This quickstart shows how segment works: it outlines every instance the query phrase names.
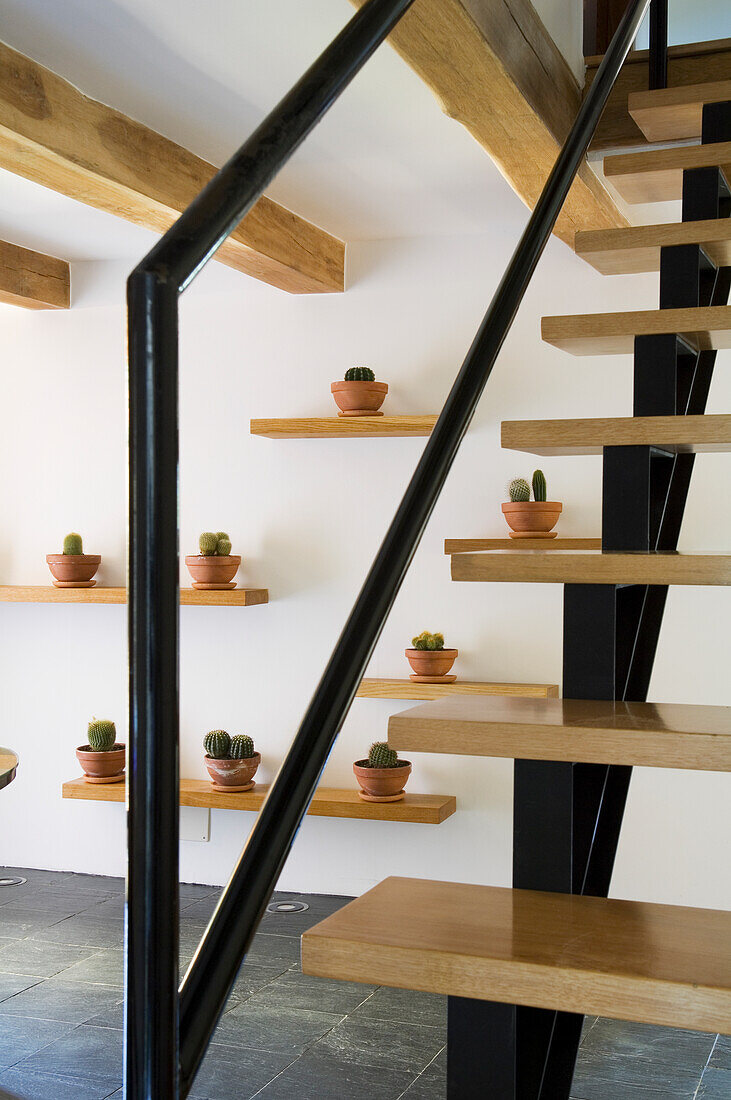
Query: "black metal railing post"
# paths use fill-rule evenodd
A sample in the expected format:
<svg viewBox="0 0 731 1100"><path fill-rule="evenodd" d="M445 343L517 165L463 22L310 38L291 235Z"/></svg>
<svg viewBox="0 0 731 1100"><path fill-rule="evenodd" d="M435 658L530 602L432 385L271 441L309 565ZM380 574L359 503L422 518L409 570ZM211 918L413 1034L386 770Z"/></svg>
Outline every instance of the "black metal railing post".
<svg viewBox="0 0 731 1100"><path fill-rule="evenodd" d="M650 90L666 88L668 80L667 74L668 64L668 0L651 0L649 26L649 86Z"/></svg>

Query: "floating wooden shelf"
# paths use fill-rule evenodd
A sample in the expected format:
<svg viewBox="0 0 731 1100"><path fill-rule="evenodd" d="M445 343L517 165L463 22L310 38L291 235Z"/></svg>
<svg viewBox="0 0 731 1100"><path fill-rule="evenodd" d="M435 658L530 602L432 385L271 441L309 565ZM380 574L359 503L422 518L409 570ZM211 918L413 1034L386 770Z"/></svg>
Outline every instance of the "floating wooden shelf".
<svg viewBox="0 0 731 1100"><path fill-rule="evenodd" d="M390 877L306 932L302 938L302 970L316 976L650 1023L711 1032L728 1030L731 1013L731 912L575 895Z"/></svg>
<svg viewBox="0 0 731 1100"><path fill-rule="evenodd" d="M631 93L628 98L628 112L650 142L658 142L697 138L701 138L703 104L731 101L731 79L712 82Z"/></svg>
<svg viewBox="0 0 731 1100"><path fill-rule="evenodd" d="M404 416L325 417L265 419L252 419L250 423L251 434L273 438L325 438L430 436L437 419L436 415L402 415Z"/></svg>
<svg viewBox="0 0 731 1100"><path fill-rule="evenodd" d="M607 275L659 271L661 247L697 243L716 266L731 266L731 218L714 219L604 230L577 232L574 245L576 253L602 273Z"/></svg>
<svg viewBox="0 0 731 1100"><path fill-rule="evenodd" d="M362 800L355 789L320 788L316 792L308 810L310 816L331 817L431 824L439 824L456 812L456 800L454 795L424 795L407 793L401 802L387 803L370 803ZM180 782L180 806L188 806L258 812L269 790L269 785L259 784L251 791L227 794L214 791L209 781L184 779ZM123 803L125 799L125 784L94 785L87 783L83 777L63 783L62 796L69 799Z"/></svg>
<svg viewBox="0 0 731 1100"><path fill-rule="evenodd" d="M713 144L683 146L610 156L604 159L604 176L628 203L646 203L676 200L682 197L683 172L687 169L710 167L720 167L731 181L731 141Z"/></svg>
<svg viewBox="0 0 731 1100"><path fill-rule="evenodd" d="M497 538L445 539L444 550L446 555L461 553L504 550L509 551L544 550L548 548L554 550L601 550L601 538L593 537L570 537L564 538L558 537L552 540L540 539L513 539L507 538Z"/></svg>
<svg viewBox="0 0 731 1100"><path fill-rule="evenodd" d="M631 354L634 349L634 337L641 335L677 334L698 350L724 349L731 347L731 306L712 306L617 313L606 313L583 315L551 316L542 318L542 339L552 345L576 355Z"/></svg>
<svg viewBox="0 0 731 1100"><path fill-rule="evenodd" d="M605 447L616 446L647 445L678 453L731 452L731 415L681 415L564 420L522 421L502 422L502 447L538 455L585 455L602 454Z"/></svg>
<svg viewBox="0 0 731 1100"><path fill-rule="evenodd" d="M389 745L401 751L473 755L489 757L646 766L731 772L731 707L703 706L562 699L508 699L461 696L427 703L391 716L388 726Z"/></svg>
<svg viewBox="0 0 731 1100"><path fill-rule="evenodd" d="M123 587L99 587L74 589L62 589L51 586L0 586L0 602L63 603L82 603L125 604L127 600L127 590ZM230 590L214 590L206 591L189 588L180 588L180 605L215 606L250 606L268 603L269 594L267 589L237 587Z"/></svg>
<svg viewBox="0 0 731 1100"><path fill-rule="evenodd" d="M363 679L357 692L357 697L376 699L432 699L456 695L520 696L541 698L558 695L558 685L548 684L480 682L460 680L447 684L435 684L417 683L407 679Z"/></svg>
<svg viewBox="0 0 731 1100"><path fill-rule="evenodd" d="M578 584L731 585L731 555L694 553L630 553L590 551L586 552L543 551L456 554L451 557L451 573L453 581L573 583Z"/></svg>

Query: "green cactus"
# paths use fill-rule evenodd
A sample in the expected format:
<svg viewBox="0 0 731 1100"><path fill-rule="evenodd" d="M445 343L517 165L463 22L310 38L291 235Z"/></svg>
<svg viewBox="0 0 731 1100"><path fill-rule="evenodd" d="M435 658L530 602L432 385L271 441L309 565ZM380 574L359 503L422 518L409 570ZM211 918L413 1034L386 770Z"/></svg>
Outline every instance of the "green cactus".
<svg viewBox="0 0 731 1100"><path fill-rule="evenodd" d="M237 735L231 738L229 756L232 759L249 759L255 755L255 751L253 739L249 736L245 735Z"/></svg>
<svg viewBox="0 0 731 1100"><path fill-rule="evenodd" d="M227 556L231 554L232 544L229 538L219 538L215 550L215 554L218 556Z"/></svg>
<svg viewBox="0 0 731 1100"><path fill-rule="evenodd" d="M528 502L530 499L530 487L527 481L522 478L516 478L509 483L508 490L511 502Z"/></svg>
<svg viewBox="0 0 731 1100"><path fill-rule="evenodd" d="M532 481L533 495L536 502L542 502L546 501L547 488L545 475L538 469L533 472Z"/></svg>
<svg viewBox="0 0 731 1100"><path fill-rule="evenodd" d="M210 731L204 738L203 745L208 756L214 759L224 759L229 757L229 752L231 744L231 738L227 732L221 729Z"/></svg>
<svg viewBox="0 0 731 1100"><path fill-rule="evenodd" d="M74 531L65 536L63 544L63 555L83 555L83 545L82 536Z"/></svg>
<svg viewBox="0 0 731 1100"><path fill-rule="evenodd" d="M199 538L199 548L201 556L211 556L215 555L218 542L218 536L211 532L203 532Z"/></svg>
<svg viewBox="0 0 731 1100"><path fill-rule="evenodd" d="M114 721L93 719L88 726L88 744L91 751L98 752L104 752L112 750L116 742L116 729Z"/></svg>
<svg viewBox="0 0 731 1100"><path fill-rule="evenodd" d="M370 382L375 381L375 374L372 369L365 367L351 367L346 372L344 378L345 381L366 381Z"/></svg>
<svg viewBox="0 0 731 1100"><path fill-rule="evenodd" d="M412 639L412 647L418 650L427 650L434 651L444 649L444 636L440 633L432 633L425 631Z"/></svg>
<svg viewBox="0 0 731 1100"><path fill-rule="evenodd" d="M216 537L219 541L223 539L227 540L231 537L226 532L220 531L216 533Z"/></svg>
<svg viewBox="0 0 731 1100"><path fill-rule="evenodd" d="M376 742L371 745L368 757L368 766L374 768L391 768L398 767L400 763L397 752L389 747L387 743L382 743Z"/></svg>

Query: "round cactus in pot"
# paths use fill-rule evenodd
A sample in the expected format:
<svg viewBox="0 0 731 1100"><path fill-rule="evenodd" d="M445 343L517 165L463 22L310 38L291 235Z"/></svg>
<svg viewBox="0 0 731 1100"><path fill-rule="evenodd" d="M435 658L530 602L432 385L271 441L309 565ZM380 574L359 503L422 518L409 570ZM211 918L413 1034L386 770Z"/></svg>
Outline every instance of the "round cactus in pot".
<svg viewBox="0 0 731 1100"><path fill-rule="evenodd" d="M120 782L124 780L126 753L125 745L117 742L115 725L114 721L92 719L87 728L87 743L78 747L76 751L77 758L82 767L87 782L97 784Z"/></svg>
<svg viewBox="0 0 731 1100"><path fill-rule="evenodd" d="M62 553L46 555L46 560L52 575L54 586L61 588L78 588L93 587L96 583L94 577L101 562L101 556L84 554L82 536L76 532L71 532L64 537Z"/></svg>
<svg viewBox="0 0 731 1100"><path fill-rule="evenodd" d="M236 735L232 737L225 730L217 729L206 734L203 741L205 753L204 761L214 790L231 793L251 790L255 785L254 778L261 761L261 755L255 750L253 738L246 735Z"/></svg>
<svg viewBox="0 0 731 1100"><path fill-rule="evenodd" d="M458 678L450 671L458 655L458 650L445 648L443 634L424 631L412 639L412 646L404 651L412 670L410 677L413 682L431 683L452 683Z"/></svg>
<svg viewBox="0 0 731 1100"><path fill-rule="evenodd" d="M241 556L231 554L232 544L228 534L222 531L217 532L203 532L199 538L199 555L187 555L185 559L186 565L193 579L192 587L201 590L229 590L236 587L236 583L233 579L241 563Z"/></svg>
<svg viewBox="0 0 731 1100"><path fill-rule="evenodd" d="M371 416L382 416L380 409L388 392L388 384L377 381L373 369L363 366L354 366L347 370L342 381L332 382L331 387L332 395L339 409L338 415L342 417Z"/></svg>
<svg viewBox="0 0 731 1100"><path fill-rule="evenodd" d="M353 770L360 787L359 795L363 800L373 802L390 802L402 800L405 794L404 788L412 769L411 763L399 759L396 751L392 749L384 742L376 742L371 745L368 757L353 763Z"/></svg>
<svg viewBox="0 0 731 1100"><path fill-rule="evenodd" d="M562 503L547 500L547 484L544 472L537 468L533 474L530 486L527 480L520 478L513 479L508 486L509 501L501 505L502 511L511 530L510 537L514 539L554 539L558 533L553 530L562 511ZM530 500L532 485L533 501Z"/></svg>

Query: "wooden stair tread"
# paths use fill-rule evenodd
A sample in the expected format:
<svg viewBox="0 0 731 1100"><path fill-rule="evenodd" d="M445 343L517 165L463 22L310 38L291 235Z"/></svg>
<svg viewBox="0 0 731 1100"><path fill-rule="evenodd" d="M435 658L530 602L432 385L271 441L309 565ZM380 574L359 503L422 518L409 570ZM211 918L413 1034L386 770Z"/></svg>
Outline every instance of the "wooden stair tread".
<svg viewBox="0 0 731 1100"><path fill-rule="evenodd" d="M701 137L703 104L731 101L731 79L712 82L631 93L628 98L629 113L649 142L658 142Z"/></svg>
<svg viewBox="0 0 731 1100"><path fill-rule="evenodd" d="M731 141L711 144L682 146L609 156L604 159L604 176L628 203L648 203L675 200L682 197L683 170L706 167L720 167L729 181L731 181Z"/></svg>
<svg viewBox="0 0 731 1100"><path fill-rule="evenodd" d="M431 683L417 683L407 679L386 679L364 678L356 693L357 697L377 699L432 699L461 694L477 695L544 698L558 695L558 686L554 684L543 684L500 682L483 682L460 680L445 684Z"/></svg>
<svg viewBox="0 0 731 1100"><path fill-rule="evenodd" d="M327 438L429 436L437 420L437 415L399 415L401 416L328 417L252 419L250 423L251 434L277 438Z"/></svg>
<svg viewBox="0 0 731 1100"><path fill-rule="evenodd" d="M604 446L647 445L678 453L722 452L727 453L731 450L731 415L707 415L630 417L532 421L508 421L502 423L501 441L503 447L538 455L581 455L602 454Z"/></svg>
<svg viewBox="0 0 731 1100"><path fill-rule="evenodd" d="M603 274L622 274L659 271L661 247L698 243L715 266L731 266L731 218L723 218L603 230L577 232L574 244L576 253Z"/></svg>
<svg viewBox="0 0 731 1100"><path fill-rule="evenodd" d="M508 538L487 538L445 539L443 552L447 555L458 553L503 550L525 551L531 549L541 550L546 548L546 539L513 539ZM550 541L551 548L555 550L601 550L601 538L593 537L570 537L564 538L558 537Z"/></svg>
<svg viewBox="0 0 731 1100"><path fill-rule="evenodd" d="M92 588L62 589L51 585L45 586L0 586L0 602L125 604L127 600L127 591L125 587L96 586ZM180 591L180 605L215 606L251 606L268 603L269 595L268 589L239 587L229 590L197 590L192 588L182 587Z"/></svg>
<svg viewBox="0 0 731 1100"><path fill-rule="evenodd" d="M355 789L322 788L316 791L307 813L312 816L376 820L430 824L439 824L456 812L456 800L454 795L424 795L407 792L402 801L390 803L370 803L362 800ZM180 806L188 806L245 811L259 811L269 790L269 784L258 784L251 791L226 794L214 790L208 780L181 779L180 784ZM62 797L69 799L123 803L125 799L125 783L90 785L82 776L62 784Z"/></svg>
<svg viewBox="0 0 731 1100"><path fill-rule="evenodd" d="M541 324L542 340L575 355L630 354L634 351L634 338L638 335L676 334L697 350L717 350L731 347L731 305L698 307L544 317Z"/></svg>
<svg viewBox="0 0 731 1100"><path fill-rule="evenodd" d="M315 976L488 1000L714 1032L728 1030L731 1023L731 914L721 911L620 900L393 877L387 879L306 932L302 938L302 972Z"/></svg>
<svg viewBox="0 0 731 1100"><path fill-rule="evenodd" d="M719 553L662 553L579 551L553 551L549 549L544 551L474 553L452 555L451 560L451 576L454 581L545 583L570 583L682 585L731 585L731 555Z"/></svg>
<svg viewBox="0 0 731 1100"><path fill-rule="evenodd" d="M389 745L399 750L520 759L553 760L721 771L731 771L731 707L558 699L500 698L458 696L424 704L390 716L388 728Z"/></svg>

